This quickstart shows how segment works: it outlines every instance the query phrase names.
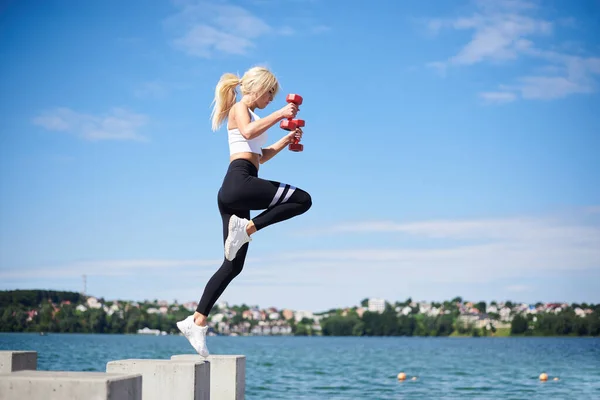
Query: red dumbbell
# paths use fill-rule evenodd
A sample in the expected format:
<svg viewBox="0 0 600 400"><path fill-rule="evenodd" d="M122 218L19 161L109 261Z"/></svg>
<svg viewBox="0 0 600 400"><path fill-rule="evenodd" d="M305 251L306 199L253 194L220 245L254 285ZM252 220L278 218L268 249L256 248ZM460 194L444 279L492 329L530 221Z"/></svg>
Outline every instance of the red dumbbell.
<svg viewBox="0 0 600 400"><path fill-rule="evenodd" d="M305 127L305 121L300 119L293 119L289 118L289 119L281 121L280 127L285 130L291 131L299 127ZM298 106L302 104L303 99L300 95L294 94L288 94L285 100L289 103L293 103ZM299 138L295 138L293 143L289 144L289 150L297 152L303 151L303 145L299 143Z"/></svg>

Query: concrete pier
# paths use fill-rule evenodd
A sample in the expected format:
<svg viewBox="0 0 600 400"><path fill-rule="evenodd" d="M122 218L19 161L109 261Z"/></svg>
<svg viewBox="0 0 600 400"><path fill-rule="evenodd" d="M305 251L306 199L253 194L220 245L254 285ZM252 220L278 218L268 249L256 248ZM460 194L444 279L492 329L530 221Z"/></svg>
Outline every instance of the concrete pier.
<svg viewBox="0 0 600 400"><path fill-rule="evenodd" d="M207 358L194 354L182 354L174 355L169 359L129 359L109 361L106 366L106 372L64 371L51 371L37 370L37 351L0 351L0 400L162 400L166 399L189 400L241 400L245 398L245 379L246 357L242 355L212 355Z"/></svg>
<svg viewBox="0 0 600 400"><path fill-rule="evenodd" d="M191 361L206 360L210 366L210 389L213 399L226 400L243 400L245 396L245 377L246 357L242 355L211 355L206 358L199 355L189 354L173 355L170 360L187 361Z"/></svg>
<svg viewBox="0 0 600 400"><path fill-rule="evenodd" d="M142 375L112 374L97 372L51 371L39 371L24 370L0 375L0 399L5 400L117 400L142 400Z"/></svg>
<svg viewBox="0 0 600 400"><path fill-rule="evenodd" d="M211 371L209 364L203 358L189 362L185 361L154 359L126 359L107 362L106 373L137 374L142 374L142 382L143 400L162 400L166 399L189 400L211 400ZM215 400L221 397L212 397Z"/></svg>
<svg viewBox="0 0 600 400"><path fill-rule="evenodd" d="M0 374L8 373L23 370L37 370L37 352L33 351L0 351Z"/></svg>

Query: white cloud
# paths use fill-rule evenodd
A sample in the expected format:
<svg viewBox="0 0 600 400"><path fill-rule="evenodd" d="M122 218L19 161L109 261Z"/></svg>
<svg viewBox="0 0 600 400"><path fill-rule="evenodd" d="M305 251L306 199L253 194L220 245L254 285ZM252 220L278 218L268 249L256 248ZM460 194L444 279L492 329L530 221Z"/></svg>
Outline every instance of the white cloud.
<svg viewBox="0 0 600 400"><path fill-rule="evenodd" d="M133 91L134 96L144 99L163 99L169 96L173 91L182 90L189 88L189 85L184 83L172 81L154 80L143 82L136 87Z"/></svg>
<svg viewBox="0 0 600 400"><path fill-rule="evenodd" d="M480 97L482 97L486 102L499 104L502 103L507 103L511 102L515 100L517 96L513 93L509 92L484 92L480 93Z"/></svg>
<svg viewBox="0 0 600 400"><path fill-rule="evenodd" d="M535 42L537 38L551 36L557 26L565 27L574 25L574 18L562 18L554 22L537 16L542 9L536 2L517 0L479 1L474 2L478 11L470 16L451 19L436 19L428 21L428 28L436 34L442 29L465 30L473 30L473 36L457 53L442 61L428 62L428 66L445 73L450 67L467 66L486 62L495 64L512 63L523 57L527 57L538 63L546 63L541 67L548 72L544 74L535 73L515 78L514 83L499 85L499 90L487 91L479 94L486 102L501 103L513 101L519 96L524 99L535 99L548 100L560 98L573 94L590 93L596 90L596 74L600 74L600 58L579 56L540 49Z"/></svg>
<svg viewBox="0 0 600 400"><path fill-rule="evenodd" d="M181 11L166 21L167 27L174 31L178 37L172 42L175 47L193 56L209 58L216 52L240 55L245 54L256 45L254 41L264 35L272 33L277 34L290 34L286 27L281 32L273 28L263 20L241 7L227 4L202 1L195 2L190 1L181 3Z"/></svg>
<svg viewBox="0 0 600 400"><path fill-rule="evenodd" d="M169 86L159 81L149 81L143 83L133 91L135 96L141 98L147 98L160 99L166 97L170 91Z"/></svg>
<svg viewBox="0 0 600 400"><path fill-rule="evenodd" d="M417 271L421 276L434 282L489 282L494 279L516 278L524 274L534 274L552 271L565 272L576 270L600 269L600 224L589 222L589 210L583 210L582 215L565 217L540 217L469 220L444 220L403 223L388 221L354 222L302 233L306 235L352 235L367 234L371 236L379 234L389 239L391 234L398 233L398 248L363 249L359 248L300 252L278 255L287 262L307 266L324 262L348 272L354 267L358 270L361 266L372 272L385 269L391 279L417 279L404 274ZM427 240L435 239L428 248L403 248L407 236Z"/></svg>
<svg viewBox="0 0 600 400"><path fill-rule="evenodd" d="M330 228L330 232L399 232L427 238L467 239L507 239L520 241L538 238L562 240L569 240L575 238L587 238L599 243L600 239L600 226L583 224L575 219L543 217L509 218L464 220L444 220L424 221L408 223L397 223L390 221L355 223L344 225L340 225ZM319 232L328 232L323 229Z"/></svg>
<svg viewBox="0 0 600 400"><path fill-rule="evenodd" d="M209 58L212 51L216 50L227 53L241 55L246 54L249 49L254 47L254 43L246 37L239 35L227 33L206 25L198 25L194 27L182 37L173 41L175 46L183 50L190 55Z"/></svg>
<svg viewBox="0 0 600 400"><path fill-rule="evenodd" d="M272 25L243 7L222 2L215 2L200 0L175 0L174 3L180 8L179 12L166 20L165 25L171 34L175 36L171 43L177 48L192 56L210 58L217 53L221 53L237 55L245 55L257 46L257 41L265 35L286 36L298 33L288 21L296 20L294 15L282 15L285 23ZM311 23L298 24L308 32L315 34L323 33L329 30L327 26ZM263 1L257 5L267 5ZM279 2L275 5L280 6Z"/></svg>
<svg viewBox="0 0 600 400"><path fill-rule="evenodd" d="M438 61L432 64L437 65L469 65L490 60L511 60L516 59L519 53L531 46L531 41L525 38L532 36L546 35L552 32L552 22L519 14L522 9L528 9L534 6L520 1L500 1L489 2L477 1L479 11L471 16L447 20L441 19L432 20L428 22L429 28L436 32L444 28L450 28L458 30L474 30L471 40L456 54L444 62Z"/></svg>
<svg viewBox="0 0 600 400"><path fill-rule="evenodd" d="M51 278L55 277L62 278L77 278L84 274L91 276L113 276L118 275L122 276L138 274L140 269L146 271L153 270L158 270L167 275L171 274L175 271L182 272L189 269L194 269L206 266L214 266L221 262L220 260L188 260L166 259L133 259L129 260L102 260L75 262L64 265L46 266L30 269L7 269L4 267L0 272L0 278L7 279L25 279L33 276L36 278Z"/></svg>
<svg viewBox="0 0 600 400"><path fill-rule="evenodd" d="M506 288L507 291L512 292L524 292L531 291L532 288L531 287L527 285L515 284L516 285L511 285L507 287Z"/></svg>
<svg viewBox="0 0 600 400"><path fill-rule="evenodd" d="M596 90L595 74L600 74L600 58L576 56L550 51L545 51L533 48L528 50L527 54L552 63L549 74L528 76L522 77L517 79L517 84L511 87L516 92L520 92L521 96L526 99L554 99L563 97L571 94L584 93L590 93Z"/></svg>
<svg viewBox="0 0 600 400"><path fill-rule="evenodd" d="M286 36L294 35L296 32L292 27L288 26L284 26L278 30L279 34Z"/></svg>
<svg viewBox="0 0 600 400"><path fill-rule="evenodd" d="M314 34L318 34L328 32L332 30L332 28L328 26L324 25L316 25L318 26L314 26L309 30Z"/></svg>
<svg viewBox="0 0 600 400"><path fill-rule="evenodd" d="M585 213L592 214L600 214L600 206L589 206L591 207L586 207L584 210Z"/></svg>
<svg viewBox="0 0 600 400"><path fill-rule="evenodd" d="M571 80L567 77L555 76L551 77L541 76L530 76L518 79L522 83L516 87L516 90L521 92L522 97L528 99L551 99L560 98L570 94L579 93L588 93L593 91L591 86L584 83Z"/></svg>
<svg viewBox="0 0 600 400"><path fill-rule="evenodd" d="M328 227L315 227L313 231L300 232L304 235L335 235L337 239L365 235L371 238L385 238L386 242L397 240L395 244L384 246L340 246L328 245L321 249L287 249L248 258L242 274L234 280L234 296L254 298L265 295L255 293L258 287L266 287L271 296L280 283L285 285L284 295L303 297L307 290L320 290L324 285L333 291L345 289L345 302L364 293L407 293L419 288L446 288L458 285L491 285L501 282L499 289L510 291L524 290L522 285L530 279L553 276L568 282L575 272L585 276L600 272L600 222L596 213L599 207L594 206L566 215L481 219L420 221L405 223L394 221L360 221ZM199 293L209 278L221 264L222 258L209 259L148 259L92 261L27 269L0 270L0 280L26 282L34 277L47 279L49 283L68 278L77 278L84 274L91 276L135 276L144 270L145 277L157 277L165 290L177 291L182 279L196 281ZM416 238L423 242L420 246L407 247ZM303 240L295 240L299 247Z"/></svg>
<svg viewBox="0 0 600 400"><path fill-rule="evenodd" d="M535 9L539 7L539 0L474 0L475 4L482 9L490 11L499 10L521 11Z"/></svg>
<svg viewBox="0 0 600 400"><path fill-rule="evenodd" d="M112 109L109 113L100 115L95 115L79 113L68 108L59 107L51 110L44 111L33 119L33 123L48 130L55 131L66 132L90 141L111 140L125 140L144 141L147 139L137 132L147 123L147 116L119 108Z"/></svg>

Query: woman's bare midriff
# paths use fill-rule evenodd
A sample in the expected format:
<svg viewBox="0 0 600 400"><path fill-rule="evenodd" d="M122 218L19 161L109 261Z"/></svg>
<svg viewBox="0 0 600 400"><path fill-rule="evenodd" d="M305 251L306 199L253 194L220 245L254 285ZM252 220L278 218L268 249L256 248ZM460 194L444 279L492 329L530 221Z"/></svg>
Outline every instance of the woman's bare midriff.
<svg viewBox="0 0 600 400"><path fill-rule="evenodd" d="M230 156L230 162L236 159L244 159L249 161L253 163L253 164L257 169L258 170L259 169L259 165L260 155L255 153L249 152L239 152L241 153L237 153Z"/></svg>

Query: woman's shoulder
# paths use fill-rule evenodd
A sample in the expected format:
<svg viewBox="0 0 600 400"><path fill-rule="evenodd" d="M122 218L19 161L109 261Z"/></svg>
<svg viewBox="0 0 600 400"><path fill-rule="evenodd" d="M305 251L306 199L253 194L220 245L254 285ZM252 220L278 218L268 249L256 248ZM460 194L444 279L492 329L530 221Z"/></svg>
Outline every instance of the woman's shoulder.
<svg viewBox="0 0 600 400"><path fill-rule="evenodd" d="M247 106L242 102L238 101L236 101L233 105L231 109L234 110L248 110Z"/></svg>
<svg viewBox="0 0 600 400"><path fill-rule="evenodd" d="M240 102L236 102L232 107L230 111L229 117L232 119L239 115L247 115L250 119L250 121L256 120L260 119L260 116L259 116L253 111L249 108L244 103Z"/></svg>
<svg viewBox="0 0 600 400"><path fill-rule="evenodd" d="M250 111L244 103L240 102L237 102L231 107L230 112L230 117L233 117L239 113L245 113L251 116Z"/></svg>

